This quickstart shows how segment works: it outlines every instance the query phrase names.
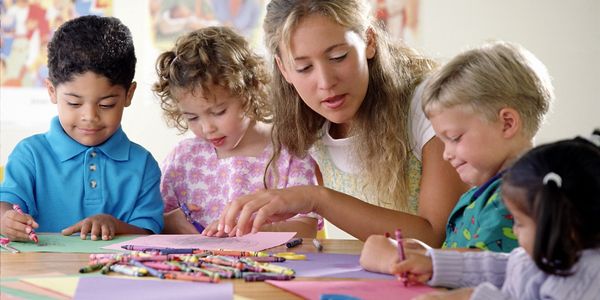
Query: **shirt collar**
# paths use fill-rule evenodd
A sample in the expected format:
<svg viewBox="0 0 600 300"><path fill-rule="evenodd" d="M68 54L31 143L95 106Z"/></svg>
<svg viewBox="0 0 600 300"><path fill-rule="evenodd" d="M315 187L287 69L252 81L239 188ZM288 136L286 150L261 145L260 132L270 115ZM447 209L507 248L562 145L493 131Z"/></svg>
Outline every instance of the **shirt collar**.
<svg viewBox="0 0 600 300"><path fill-rule="evenodd" d="M50 129L45 135L52 149L56 154L62 163L63 162L76 156L92 147L85 146L77 142L67 135L60 123L58 117L54 117L51 122ZM120 126L119 127L116 132L106 141L100 145L94 147L98 149L112 160L120 161L124 161L129 159L130 142Z"/></svg>

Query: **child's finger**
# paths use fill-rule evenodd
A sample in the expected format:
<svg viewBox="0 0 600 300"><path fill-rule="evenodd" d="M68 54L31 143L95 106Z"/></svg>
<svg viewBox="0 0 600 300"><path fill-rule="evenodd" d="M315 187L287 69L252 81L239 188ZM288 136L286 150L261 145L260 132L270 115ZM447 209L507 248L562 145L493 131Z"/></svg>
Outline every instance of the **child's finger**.
<svg viewBox="0 0 600 300"><path fill-rule="evenodd" d="M104 240L109 240L111 236L111 232L110 227L108 224L103 224L101 227L101 239Z"/></svg>
<svg viewBox="0 0 600 300"><path fill-rule="evenodd" d="M101 239L102 229L102 225L97 221L91 223L91 227L90 232L91 240L98 240L100 237Z"/></svg>
<svg viewBox="0 0 600 300"><path fill-rule="evenodd" d="M90 220L84 219L86 220L81 221L80 234L81 239L85 240L86 238L87 240L87 236L90 232L92 228L92 222L88 221Z"/></svg>
<svg viewBox="0 0 600 300"><path fill-rule="evenodd" d="M69 236L75 233L80 231L81 226L81 222L79 222L62 230L61 233L64 235Z"/></svg>

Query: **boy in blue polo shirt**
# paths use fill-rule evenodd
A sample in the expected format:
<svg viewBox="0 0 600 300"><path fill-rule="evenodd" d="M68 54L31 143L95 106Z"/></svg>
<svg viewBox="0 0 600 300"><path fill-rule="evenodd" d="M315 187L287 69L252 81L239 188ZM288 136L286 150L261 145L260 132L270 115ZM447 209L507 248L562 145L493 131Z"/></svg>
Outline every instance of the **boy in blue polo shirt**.
<svg viewBox="0 0 600 300"><path fill-rule="evenodd" d="M10 155L5 170L5 177L0 189L1 234L13 240L28 241L28 234L33 230L44 232L62 232L65 236L78 232L84 240L89 233L92 240L110 240L117 234L144 234L161 232L163 225L163 205L159 189L160 171L157 163L150 153L142 147L130 141L122 130L120 124L124 108L130 105L136 86L133 81L136 59L130 30L117 19L110 17L85 16L66 22L57 30L48 46L48 59L49 75L47 86L51 102L57 105L59 115L51 121L50 130L44 134L38 134L25 139L18 144ZM15 203L22 208L23 214L12 208Z"/></svg>

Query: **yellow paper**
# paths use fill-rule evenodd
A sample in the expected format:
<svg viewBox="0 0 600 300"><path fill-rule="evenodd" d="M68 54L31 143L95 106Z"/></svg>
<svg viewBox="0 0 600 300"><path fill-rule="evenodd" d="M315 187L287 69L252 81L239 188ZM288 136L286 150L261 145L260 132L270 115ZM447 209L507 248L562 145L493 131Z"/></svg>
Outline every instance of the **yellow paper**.
<svg viewBox="0 0 600 300"><path fill-rule="evenodd" d="M31 277L29 278L21 278L20 280L43 288L57 292L70 297L74 297L75 292L78 284L79 278L77 277Z"/></svg>

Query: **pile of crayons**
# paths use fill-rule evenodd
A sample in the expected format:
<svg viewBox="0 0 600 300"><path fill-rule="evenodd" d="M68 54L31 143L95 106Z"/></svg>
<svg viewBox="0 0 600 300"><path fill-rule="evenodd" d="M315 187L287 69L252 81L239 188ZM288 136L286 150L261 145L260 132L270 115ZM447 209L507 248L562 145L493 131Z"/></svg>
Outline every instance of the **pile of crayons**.
<svg viewBox="0 0 600 300"><path fill-rule="evenodd" d="M88 265L80 269L80 273L87 273L100 270L102 274L114 272L130 276L151 276L163 279L184 280L191 281L217 283L223 278L229 279L242 278L246 281L285 280L290 280L294 278L295 273L293 269L273 264L271 262L282 262L286 259L262 252L223 250L180 249L168 248L148 248L140 249L128 245L123 247L128 250L139 249L127 253L91 254Z"/></svg>

